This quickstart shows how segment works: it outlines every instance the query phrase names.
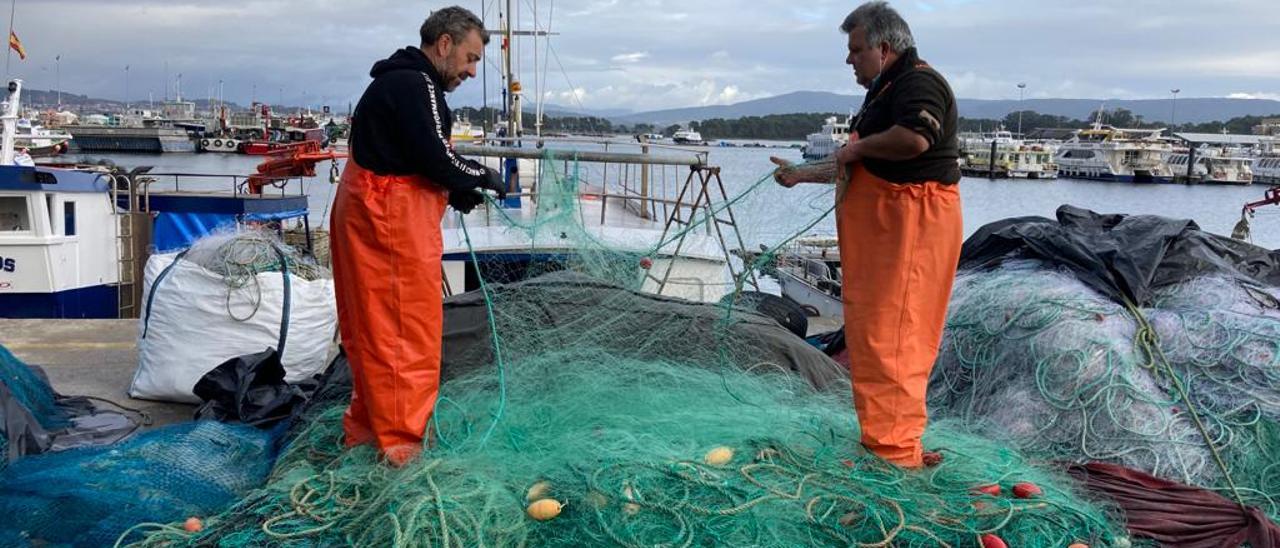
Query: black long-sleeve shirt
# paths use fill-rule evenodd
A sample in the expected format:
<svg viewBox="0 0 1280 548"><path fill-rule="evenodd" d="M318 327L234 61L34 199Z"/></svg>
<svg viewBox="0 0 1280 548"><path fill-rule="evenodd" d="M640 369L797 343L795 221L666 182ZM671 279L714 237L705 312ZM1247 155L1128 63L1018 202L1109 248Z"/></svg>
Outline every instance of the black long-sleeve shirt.
<svg viewBox="0 0 1280 548"><path fill-rule="evenodd" d="M900 125L916 132L927 140L929 148L919 156L908 160L896 161L868 158L863 161L864 166L874 175L894 183L912 183L935 181L947 184L957 183L961 178L957 160L959 156L958 129L958 111L954 94L942 76L919 59L915 48L910 48L890 67L886 68L867 94L861 115L857 120L855 128L863 137L889 130L893 125Z"/></svg>
<svg viewBox="0 0 1280 548"><path fill-rule="evenodd" d="M388 58L374 64L370 74L374 79L361 98L353 115L350 142L351 155L358 165L379 175L422 175L451 191L469 190L479 187L486 179L485 167L454 152L449 143L453 119L445 100L445 87L439 74L419 48L410 46L397 51Z"/></svg>

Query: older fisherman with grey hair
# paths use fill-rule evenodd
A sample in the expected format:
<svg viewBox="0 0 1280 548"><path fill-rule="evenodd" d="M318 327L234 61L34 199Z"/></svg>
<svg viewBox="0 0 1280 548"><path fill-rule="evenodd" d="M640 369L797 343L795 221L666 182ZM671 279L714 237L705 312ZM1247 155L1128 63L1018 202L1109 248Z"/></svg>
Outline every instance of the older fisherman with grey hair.
<svg viewBox="0 0 1280 548"><path fill-rule="evenodd" d="M959 181L956 100L946 80L918 56L909 25L886 1L864 3L846 17L839 29L848 35L846 64L852 65L857 83L868 90L859 114L851 125L851 140L827 161L810 166L794 166L777 158L776 180L787 188L801 182L837 183L837 224L841 259L845 333L862 444L885 460L909 469L925 464L922 437L927 421L926 388L939 346L963 235Z"/></svg>

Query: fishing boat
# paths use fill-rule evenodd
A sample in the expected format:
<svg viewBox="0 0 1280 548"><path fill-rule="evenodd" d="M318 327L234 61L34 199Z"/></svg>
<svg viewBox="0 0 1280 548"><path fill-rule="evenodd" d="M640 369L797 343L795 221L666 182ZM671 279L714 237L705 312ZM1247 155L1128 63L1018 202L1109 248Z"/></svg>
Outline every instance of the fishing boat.
<svg viewBox="0 0 1280 548"><path fill-rule="evenodd" d="M19 150L25 149L31 157L50 157L65 153L69 149L72 136L64 131L47 129L29 119L23 118L17 121L17 130L15 138L15 148Z"/></svg>
<svg viewBox="0 0 1280 548"><path fill-rule="evenodd" d="M962 156L964 160L961 165L962 174L976 176L994 176L1000 178L1013 178L1037 180L1057 178L1058 167L1053 161L1054 151L1051 146L1040 143L1030 143L1015 138L1010 131L1000 130L988 135L971 137L962 140Z"/></svg>
<svg viewBox="0 0 1280 548"><path fill-rule="evenodd" d="M443 224L445 282L451 294L479 289L478 271L485 280L517 281L526 274L561 269L592 258L581 255L593 248L627 250L638 254L634 266L636 287L647 292L706 302L717 302L733 291L742 278L752 284L755 278L728 251L727 245L742 247L719 177L719 168L706 164L705 155L677 154L675 150L655 155L645 144L610 142L610 152L586 149L582 140L564 141L545 139L541 149L504 146L456 145L456 151L506 173L513 191L499 208L491 204L466 216L446 215ZM680 167L687 176L682 183L675 179L676 170L661 168ZM644 147L628 153L628 146Z"/></svg>
<svg viewBox="0 0 1280 548"><path fill-rule="evenodd" d="M672 137L672 141L677 144L686 145L700 145L705 143L700 133L691 129L682 129L675 132Z"/></svg>
<svg viewBox="0 0 1280 548"><path fill-rule="evenodd" d="M838 149L848 142L852 116L848 116L842 123L837 117L827 117L820 131L808 135L802 153L802 157L807 160L815 160L824 158L833 154Z"/></svg>
<svg viewBox="0 0 1280 548"><path fill-rule="evenodd" d="M1280 150L1276 149L1280 139L1263 139L1254 153L1253 173L1255 181L1270 184L1280 184Z"/></svg>
<svg viewBox="0 0 1280 548"><path fill-rule="evenodd" d="M294 179L286 176L269 178L282 190L264 195L245 192L245 178L227 175L171 174L150 172L146 167L126 172L99 167L77 168L15 165L16 122L23 84L16 79L9 84L3 115L5 129L0 151L0 318L133 318L139 310L141 272L149 253L180 249L211 232L244 223L281 225L297 221L309 235L308 197L288 183Z"/></svg>
<svg viewBox="0 0 1280 548"><path fill-rule="evenodd" d="M1164 159L1173 151L1173 145L1159 139L1162 129L1122 129L1095 123L1093 128L1077 132L1074 137L1062 144L1056 159L1059 176L1114 182L1160 183L1173 181L1173 172Z"/></svg>
<svg viewBox="0 0 1280 548"><path fill-rule="evenodd" d="M809 236L798 239L776 255L774 266L782 295L796 302L811 316L843 318L843 309L841 287L841 268L836 238L828 236Z"/></svg>
<svg viewBox="0 0 1280 548"><path fill-rule="evenodd" d="M591 249L625 250L634 254L634 287L647 292L707 302L718 302L744 282L754 285L755 279L728 250L742 246L718 167L708 164L706 152L692 152L686 148L626 140L555 138L541 134L541 122L535 121L535 135L523 136L522 89L510 63L515 36L547 37L545 30L514 30L508 17L500 20L505 87L503 123L498 126L491 145L457 144L455 150L502 172L509 192L506 201L491 203L467 216L447 214L443 222L443 266L446 292L457 293L479 289L479 280L518 281L521 277L591 262ZM704 144L700 133L685 128L675 133L675 144Z"/></svg>
<svg viewBox="0 0 1280 548"><path fill-rule="evenodd" d="M453 121L450 139L452 143L463 144L478 144L483 142L485 138L485 133L482 127L475 126L464 116L460 115Z"/></svg>
<svg viewBox="0 0 1280 548"><path fill-rule="evenodd" d="M1174 177L1174 181L1196 184L1248 185L1254 181L1254 159L1240 155L1236 155L1225 149L1216 147L1199 147L1201 148L1170 152L1165 160Z"/></svg>

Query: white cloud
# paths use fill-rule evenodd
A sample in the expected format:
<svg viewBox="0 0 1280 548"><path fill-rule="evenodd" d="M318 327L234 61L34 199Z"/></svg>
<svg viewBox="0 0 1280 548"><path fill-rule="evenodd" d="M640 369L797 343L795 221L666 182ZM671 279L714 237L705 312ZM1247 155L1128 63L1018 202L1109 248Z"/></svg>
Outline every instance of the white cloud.
<svg viewBox="0 0 1280 548"><path fill-rule="evenodd" d="M610 60L616 63L635 63L647 58L650 56L648 52L633 52L631 53L626 53L613 56Z"/></svg>
<svg viewBox="0 0 1280 548"><path fill-rule="evenodd" d="M133 100L164 96L166 61L169 81L184 72L184 88L199 95L222 79L229 99L246 105L250 99L345 106L363 93L372 63L417 40L417 29L431 6L398 0L43 0L18 3L15 28L31 57L13 63L12 76L25 78L32 89L51 89L55 81L54 55L61 54L61 84L68 91L118 100L125 88L123 66L131 65L129 86ZM1280 35L1274 28L1277 0L1233 0L1206 7L1202 0L916 0L894 2L912 26L923 57L946 75L960 98L1017 99L1017 82L1027 82L1026 98L1166 98L1170 88L1182 88L1181 97L1280 97ZM556 32L550 44L532 39L517 38L515 63L532 97L537 79L547 100L568 104L579 98L587 108L657 109L741 101L799 90L821 90L860 95L845 64L845 37L835 28L854 5L844 0L697 0L571 0L557 4L551 21L546 20L550 2L539 2L538 25ZM487 77L466 82L449 100L452 105L480 104L486 89L490 102L501 94L499 39L486 50ZM245 32L245 12L273 23L272 32ZM519 28L534 28L531 3L521 2ZM496 10L486 11L488 26L497 27Z"/></svg>
<svg viewBox="0 0 1280 548"><path fill-rule="evenodd" d="M560 101L566 102L567 105L571 106L575 106L583 102L588 95L586 89L581 87L571 90L559 92L556 96Z"/></svg>
<svg viewBox="0 0 1280 548"><path fill-rule="evenodd" d="M729 85L723 88L717 98L716 102L720 104L728 104L736 102L741 99L741 92L737 86Z"/></svg>
<svg viewBox="0 0 1280 548"><path fill-rule="evenodd" d="M1227 95L1228 98L1239 99L1260 99L1280 101L1280 93L1256 92L1235 92Z"/></svg>

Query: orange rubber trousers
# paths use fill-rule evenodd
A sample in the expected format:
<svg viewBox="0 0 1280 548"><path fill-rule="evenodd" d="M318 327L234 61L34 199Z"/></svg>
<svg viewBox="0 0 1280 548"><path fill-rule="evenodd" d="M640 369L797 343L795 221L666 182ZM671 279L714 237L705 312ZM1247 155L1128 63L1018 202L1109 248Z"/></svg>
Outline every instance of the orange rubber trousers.
<svg viewBox="0 0 1280 548"><path fill-rule="evenodd" d="M961 202L957 186L936 183L896 184L880 179L857 164L836 214L842 269L842 288L846 338L855 407L861 427L861 444L882 458L904 468L922 467L922 437L927 423L926 386L937 355L963 237Z"/></svg>
<svg viewBox="0 0 1280 548"><path fill-rule="evenodd" d="M348 159L337 193L330 229L332 259L340 331L354 381L353 397L343 419L346 446L373 444L395 465L401 465L421 453L424 434L438 396L443 328L442 259L443 248L441 222L447 202L447 191L420 176L378 176Z"/></svg>

